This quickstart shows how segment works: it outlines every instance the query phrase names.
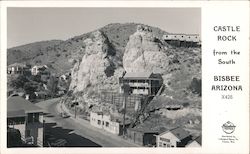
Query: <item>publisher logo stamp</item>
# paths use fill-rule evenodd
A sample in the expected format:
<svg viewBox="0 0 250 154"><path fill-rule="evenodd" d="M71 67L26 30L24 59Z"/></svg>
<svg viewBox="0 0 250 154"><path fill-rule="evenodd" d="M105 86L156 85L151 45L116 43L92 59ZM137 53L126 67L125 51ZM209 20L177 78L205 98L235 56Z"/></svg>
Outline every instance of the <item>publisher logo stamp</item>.
<svg viewBox="0 0 250 154"><path fill-rule="evenodd" d="M222 143L234 143L238 141L238 138L234 135L232 135L235 131L236 126L232 123L232 122L228 121L225 123L221 125L223 126L221 126L224 133L218 138Z"/></svg>
<svg viewBox="0 0 250 154"><path fill-rule="evenodd" d="M235 131L235 127L236 127L232 122L228 121L229 122L224 123L222 126L223 131L227 134L231 134Z"/></svg>

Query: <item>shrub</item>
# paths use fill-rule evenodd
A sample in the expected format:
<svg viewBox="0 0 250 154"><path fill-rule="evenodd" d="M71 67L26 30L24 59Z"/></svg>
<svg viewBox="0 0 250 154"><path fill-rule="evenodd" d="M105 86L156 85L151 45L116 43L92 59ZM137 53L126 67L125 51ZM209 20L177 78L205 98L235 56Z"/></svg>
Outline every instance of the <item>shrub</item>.
<svg viewBox="0 0 250 154"><path fill-rule="evenodd" d="M201 79L193 78L189 87L189 89L193 92L191 93L199 94L200 97L201 95Z"/></svg>

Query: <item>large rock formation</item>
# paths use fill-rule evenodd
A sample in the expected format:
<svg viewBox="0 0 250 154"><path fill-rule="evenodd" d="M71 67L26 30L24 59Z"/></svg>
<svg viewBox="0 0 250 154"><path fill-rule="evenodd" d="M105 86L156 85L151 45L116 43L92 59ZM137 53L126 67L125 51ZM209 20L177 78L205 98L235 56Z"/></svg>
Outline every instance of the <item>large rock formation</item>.
<svg viewBox="0 0 250 154"><path fill-rule="evenodd" d="M111 59L114 54L114 53L113 49L109 46L109 42L107 38L99 31L94 31L96 32L93 32L91 37L84 40L85 46L86 44L85 53L83 57L82 57L81 61L77 61L72 70L72 80L69 88L74 90L74 92L81 91L88 87L97 85L107 79L108 77L113 76L115 69L115 67Z"/></svg>
<svg viewBox="0 0 250 154"><path fill-rule="evenodd" d="M145 26L138 25L137 30L134 34L129 37L129 40L127 44L123 58L123 63L124 69L128 72L138 72L151 71L155 73L161 73L165 71L168 66L169 60L169 59L166 54L166 46L163 46L162 42L157 38L153 35L152 31L149 27Z"/></svg>

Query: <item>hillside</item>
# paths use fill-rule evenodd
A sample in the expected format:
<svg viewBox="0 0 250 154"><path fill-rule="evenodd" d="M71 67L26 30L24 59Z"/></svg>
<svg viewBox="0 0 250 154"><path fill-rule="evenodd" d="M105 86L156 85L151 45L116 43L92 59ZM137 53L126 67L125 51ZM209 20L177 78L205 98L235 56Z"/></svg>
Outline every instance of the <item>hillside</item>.
<svg viewBox="0 0 250 154"><path fill-rule="evenodd" d="M69 71L74 65L77 61L81 60L81 58L84 54L85 46L84 40L90 37L92 32L90 32L85 34L79 35L64 41L60 40L56 40L37 42L8 49L7 56L8 65L16 62L27 63L33 65L39 65L46 64L54 69L56 73L61 74ZM108 39L111 45L116 51L116 56L120 59L122 59L124 49L128 41L130 35L136 31L137 23L127 23L123 24L115 23L114 24L110 24L103 27L99 29ZM158 28L152 27L154 33L160 37L166 33Z"/></svg>
<svg viewBox="0 0 250 154"><path fill-rule="evenodd" d="M147 108L147 114L143 115L144 123L143 121L137 127L147 128L153 130L158 130L162 127L168 128L170 123L173 126L182 126L192 130L195 134L199 135L201 128L201 47L188 47L171 45L162 40L163 34L169 33L157 28L141 24L131 23L122 24L116 23L107 25L94 31L71 38L65 41L55 41L39 42L8 49L8 64L15 62L20 62L33 64L45 64L51 68L54 69L55 73L61 74L67 72L71 72L71 80L69 88L73 93L68 100L69 107L73 100L79 102L79 107L83 113L90 113L90 107L99 107L112 113L114 108L109 104L100 101L98 96L100 91L113 92L118 92L119 88L118 79L125 72L153 72L161 75L165 86L161 94L152 101ZM160 120L163 123L156 126L155 121Z"/></svg>

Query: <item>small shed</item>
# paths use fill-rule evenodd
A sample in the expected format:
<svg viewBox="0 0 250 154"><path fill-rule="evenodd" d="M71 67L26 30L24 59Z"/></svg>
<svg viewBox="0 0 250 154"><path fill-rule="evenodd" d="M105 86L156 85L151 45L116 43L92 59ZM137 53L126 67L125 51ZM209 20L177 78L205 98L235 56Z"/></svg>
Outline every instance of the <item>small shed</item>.
<svg viewBox="0 0 250 154"><path fill-rule="evenodd" d="M157 131L143 130L135 128L128 128L127 131L127 136L130 141L139 145L144 146L156 146L156 136L158 133Z"/></svg>
<svg viewBox="0 0 250 154"><path fill-rule="evenodd" d="M157 141L157 147L185 147L189 141L190 142L192 140L192 136L190 135L188 131L184 130L183 128L177 127L176 128L169 130L166 131L158 135L157 136L156 143Z"/></svg>

